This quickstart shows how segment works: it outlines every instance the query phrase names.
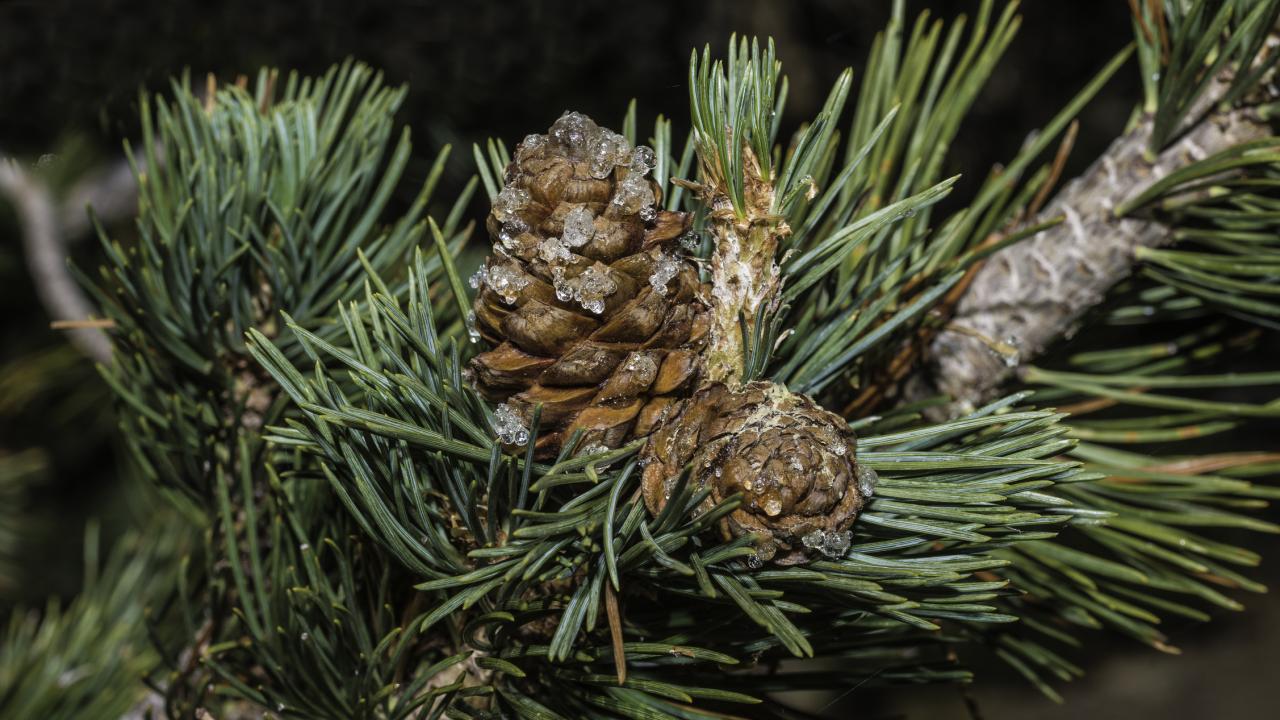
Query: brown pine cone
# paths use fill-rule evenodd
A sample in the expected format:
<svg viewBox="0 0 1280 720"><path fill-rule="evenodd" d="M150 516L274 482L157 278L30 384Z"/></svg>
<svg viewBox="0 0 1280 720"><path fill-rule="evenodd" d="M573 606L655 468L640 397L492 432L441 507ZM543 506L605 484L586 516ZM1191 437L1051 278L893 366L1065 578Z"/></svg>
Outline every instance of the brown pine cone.
<svg viewBox="0 0 1280 720"><path fill-rule="evenodd" d="M648 433L673 402L696 387L698 354L707 330L707 308L696 268L683 255L679 240L691 226L688 214L658 210L659 186L646 177L655 159L647 147L631 148L623 136L601 128L582 114L569 112L556 121L548 135L530 135L519 146L486 222L494 250L471 283L480 290L474 303L476 330L496 347L475 357L470 365L477 389L490 401L501 402L499 424L512 431L502 439L517 445L537 403L543 405L537 447L539 457L553 456L578 428L584 431L580 447L615 447Z"/></svg>
<svg viewBox="0 0 1280 720"><path fill-rule="evenodd" d="M819 407L814 401L776 384L757 381L735 390L721 384L709 385L681 403L676 413L652 434L640 458L644 466L642 489L647 507L655 516L660 513L677 485L684 466L691 465L690 488L712 490L699 510L707 511L728 496L741 492L744 502L720 523L726 538L756 534L758 558L786 566L804 561L818 552L830 556L841 556L849 546L849 530L871 493L874 472L856 465L856 438L842 418Z"/></svg>

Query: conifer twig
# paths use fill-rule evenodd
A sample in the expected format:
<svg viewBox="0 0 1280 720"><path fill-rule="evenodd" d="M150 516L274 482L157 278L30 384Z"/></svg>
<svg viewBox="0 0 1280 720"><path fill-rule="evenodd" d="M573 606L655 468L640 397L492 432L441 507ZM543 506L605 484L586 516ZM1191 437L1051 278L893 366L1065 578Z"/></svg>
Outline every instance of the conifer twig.
<svg viewBox="0 0 1280 720"><path fill-rule="evenodd" d="M1068 183L1037 219L1063 216L1065 220L1027 241L1002 249L984 264L960 302L950 328L941 333L930 343L928 368L913 378L909 398L944 392L956 400L951 413L992 399L1020 364L1033 359L1057 339L1071 336L1085 312L1094 307L1111 287L1131 273L1137 248L1162 246L1174 240L1172 229L1155 219L1119 214L1116 209L1174 171L1218 152L1269 136L1271 131L1252 108L1244 107L1208 114L1153 159L1148 150L1154 120L1148 116L1115 142L1080 176ZM1216 104L1226 94L1230 79L1223 77L1200 100L1199 116ZM1006 342L1018 348L1018 354L1006 357L991 350L991 342Z"/></svg>

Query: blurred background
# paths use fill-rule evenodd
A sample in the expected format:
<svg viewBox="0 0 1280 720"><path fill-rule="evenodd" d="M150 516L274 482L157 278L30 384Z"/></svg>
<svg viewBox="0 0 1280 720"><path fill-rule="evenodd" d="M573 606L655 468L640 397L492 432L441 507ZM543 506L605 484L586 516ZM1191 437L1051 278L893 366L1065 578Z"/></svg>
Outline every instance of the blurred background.
<svg viewBox="0 0 1280 720"><path fill-rule="evenodd" d="M719 52L732 32L774 37L791 85L784 131L816 112L837 73L848 65L860 70L873 38L889 17L889 0L654 2L472 2L308 0L287 3L108 0L0 0L0 156L11 156L56 206L59 238L82 269L97 268L97 250L82 209L90 197L106 222L127 233L129 186L120 143L138 137L138 92L165 90L170 78L187 71L200 83L208 72L228 81L266 65L316 74L348 56L367 61L411 89L400 120L413 130L416 157L401 195L411 197L437 147L455 147L443 187L460 189L472 172L470 145L493 135L511 143L530 132L543 131L564 109L577 109L616 127L630 98L637 97L641 129L660 111L686 129L688 51L709 42ZM52 595L71 597L80 585L83 527L90 518L101 520L106 544L139 512L126 463L115 442L108 391L85 354L50 326L47 278L22 242L15 193L0 194L0 617ZM1056 707L996 662L973 656L980 678L975 688L930 687L886 693L857 689L838 698L814 698L834 716L960 718L1248 718L1273 716L1280 673L1280 601L1258 595L1247 613L1223 617L1208 626L1174 625L1168 630L1185 655L1165 656L1111 637L1090 638L1086 679L1062 690L1068 704ZM1125 0L1032 1L1023 8L1023 28L960 134L951 156L952 171L967 174L955 196L963 198L992 165L1013 155L1027 133L1048 120L1132 35ZM1136 68L1118 75L1084 114L1067 177L1081 170L1120 133L1138 94ZM909 0L909 16L926 10L943 19L978 11L978 0ZM1240 540L1274 558L1256 573L1266 583L1280 582L1280 541L1256 536Z"/></svg>

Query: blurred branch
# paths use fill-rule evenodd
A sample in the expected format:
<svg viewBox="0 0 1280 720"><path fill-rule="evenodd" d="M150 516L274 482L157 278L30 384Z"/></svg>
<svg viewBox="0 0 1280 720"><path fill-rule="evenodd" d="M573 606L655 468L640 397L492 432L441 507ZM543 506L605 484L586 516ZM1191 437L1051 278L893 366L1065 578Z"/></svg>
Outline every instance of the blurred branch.
<svg viewBox="0 0 1280 720"><path fill-rule="evenodd" d="M66 241L73 242L87 235L92 229L87 209L91 207L95 215L105 222L111 222L131 216L137 208L138 186L127 159L121 158L111 163L95 169L78 180L69 190L59 209L59 223ZM145 162L145 158L139 158L139 162Z"/></svg>
<svg viewBox="0 0 1280 720"><path fill-rule="evenodd" d="M94 309L67 269L67 241L85 234L91 228L85 206L93 206L101 218L109 221L130 214L136 206L137 188L127 163L121 162L91 174L74 185L64 202L57 204L49 187L39 178L25 170L16 160L0 157L0 191L12 202L18 219L27 266L40 301L56 327L66 330L73 345L83 353L97 362L109 362L111 358L111 342L101 328L85 323L94 313Z"/></svg>

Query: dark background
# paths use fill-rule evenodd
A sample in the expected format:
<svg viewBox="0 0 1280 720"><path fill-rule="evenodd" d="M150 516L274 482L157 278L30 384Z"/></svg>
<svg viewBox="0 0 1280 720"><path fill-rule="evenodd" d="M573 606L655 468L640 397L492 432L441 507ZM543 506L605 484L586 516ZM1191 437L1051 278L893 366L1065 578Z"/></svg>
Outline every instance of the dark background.
<svg viewBox="0 0 1280 720"><path fill-rule="evenodd" d="M493 135L513 142L529 132L542 131L567 107L616 126L630 97L638 97L641 132L659 111L674 119L681 136L687 114L686 68L690 49L708 43L722 51L730 32L773 36L791 84L784 130L814 114L839 70L852 65L858 78L872 40L890 16L888 0L657 2L353 2L349 0L188 2L104 0L0 0L0 152L42 167L52 185L119 156L121 140L136 137L138 91L165 89L168 78L188 68L193 77L251 75L263 64L315 74L350 55L381 68L389 81L411 87L401 118L413 131L416 159L402 192L410 195L440 145L455 145L444 188L459 188L471 173L470 144ZM107 396L91 367L53 333L26 277L11 213L0 201L0 454L34 450L43 466L22 504L27 539L15 552L21 575L0 587L0 608L76 589L81 525L89 515L113 518L122 504ZM1280 668L1280 604L1264 596L1248 599L1252 611L1201 627L1175 625L1168 630L1187 655L1175 659L1099 635L1082 661L1090 674L1064 691L1068 705L1056 708L1002 667L977 659L981 680L970 693L985 718L1274 717ZM971 114L951 154L951 171L966 173L958 198L992 165L1012 156L1028 132L1046 121L1132 36L1125 0L1071 2L1027 1L1020 34ZM963 718L970 714L956 688L934 687L883 693L857 689L829 707L841 716ZM1082 169L1121 131L1139 91L1135 67L1120 73L1086 112L1067 176ZM978 11L977 0L911 0L909 18L928 8L937 18ZM72 250L86 267L96 266L92 243L80 242ZM1263 580L1280 578L1274 560L1258 574ZM1267 538L1270 556L1280 556L1280 544Z"/></svg>

